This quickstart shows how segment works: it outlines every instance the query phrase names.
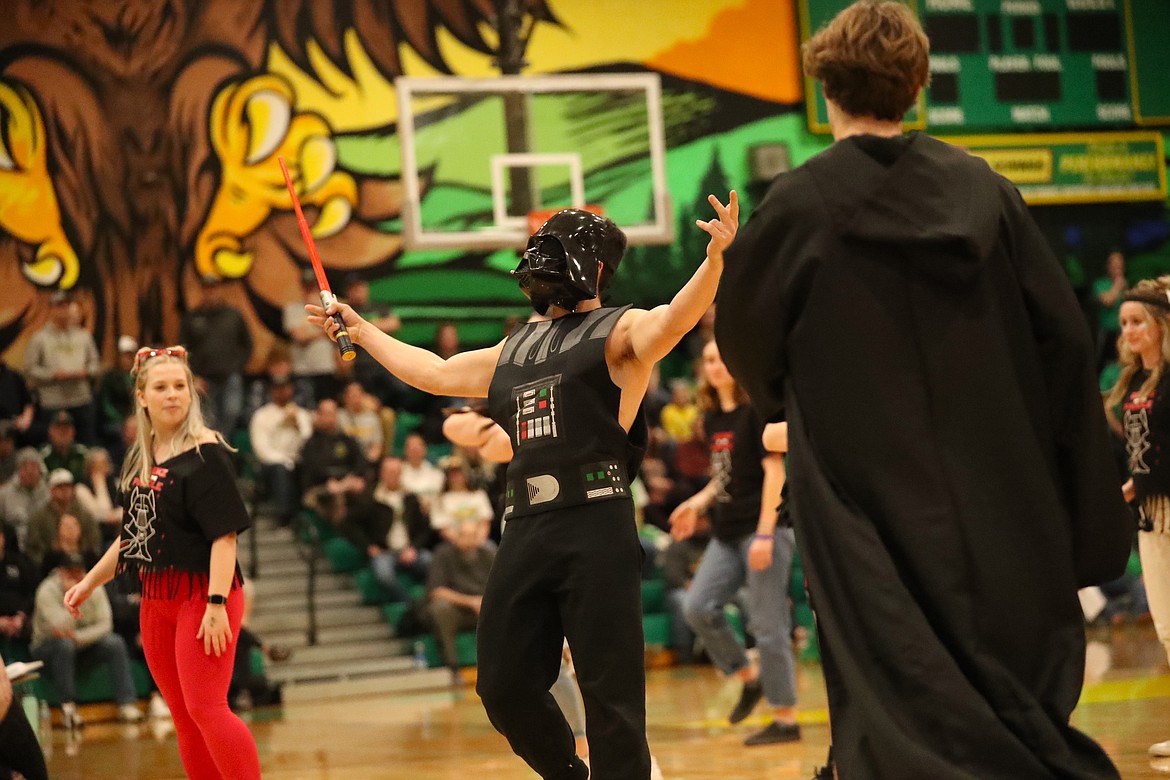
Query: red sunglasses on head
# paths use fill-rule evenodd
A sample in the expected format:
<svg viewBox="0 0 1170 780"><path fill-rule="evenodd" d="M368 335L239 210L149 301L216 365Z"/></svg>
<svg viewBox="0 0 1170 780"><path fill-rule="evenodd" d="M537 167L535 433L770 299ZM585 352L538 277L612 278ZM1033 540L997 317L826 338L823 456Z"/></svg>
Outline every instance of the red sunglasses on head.
<svg viewBox="0 0 1170 780"><path fill-rule="evenodd" d="M188 355L186 348L181 347L153 348L143 347L139 349L136 354L135 359L134 371L138 373L144 361L160 356L167 356L179 358L186 364Z"/></svg>

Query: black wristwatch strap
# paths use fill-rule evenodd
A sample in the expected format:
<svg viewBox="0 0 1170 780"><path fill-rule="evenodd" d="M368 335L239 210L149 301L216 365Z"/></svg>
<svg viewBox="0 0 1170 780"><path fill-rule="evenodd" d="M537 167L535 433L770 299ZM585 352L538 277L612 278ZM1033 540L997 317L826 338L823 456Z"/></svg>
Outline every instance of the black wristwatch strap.
<svg viewBox="0 0 1170 780"><path fill-rule="evenodd" d="M215 605L226 605L227 601L227 597L223 595L219 594L212 594L207 597L207 603Z"/></svg>

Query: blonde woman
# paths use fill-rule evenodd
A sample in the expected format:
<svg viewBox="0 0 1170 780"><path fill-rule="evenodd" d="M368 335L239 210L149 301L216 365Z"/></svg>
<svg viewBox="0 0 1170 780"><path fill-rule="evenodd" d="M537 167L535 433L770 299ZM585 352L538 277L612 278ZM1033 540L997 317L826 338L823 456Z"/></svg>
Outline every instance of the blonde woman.
<svg viewBox="0 0 1170 780"><path fill-rule="evenodd" d="M1170 656L1170 459L1163 454L1170 450L1170 276L1153 281L1141 281L1125 294L1120 309L1121 335L1117 342L1121 371L1117 381L1106 397L1106 406L1112 415L1118 408L1127 452L1130 478L1123 487L1124 497L1137 503L1140 514L1139 550L1149 605L1159 639ZM1170 756L1170 739L1151 746L1150 751L1155 756Z"/></svg>
<svg viewBox="0 0 1170 780"><path fill-rule="evenodd" d="M184 347L158 349L142 348L136 355L134 371L138 437L126 457L120 481L123 497L123 519L120 537L79 583L65 592L65 605L75 613L95 589L123 572L142 592L140 620L143 648L149 668L173 715L183 767L191 778L226 777L248 780L261 777L256 746L247 726L228 708L227 695L243 609L242 576L236 561L237 534L251 523L238 491L229 448L221 435L205 426Z"/></svg>

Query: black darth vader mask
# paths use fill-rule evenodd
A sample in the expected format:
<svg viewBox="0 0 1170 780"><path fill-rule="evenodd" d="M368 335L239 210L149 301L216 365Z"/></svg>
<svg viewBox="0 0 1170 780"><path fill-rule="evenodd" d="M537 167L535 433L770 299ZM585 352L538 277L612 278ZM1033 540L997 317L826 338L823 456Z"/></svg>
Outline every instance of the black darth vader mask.
<svg viewBox="0 0 1170 780"><path fill-rule="evenodd" d="M626 246L626 235L610 220L582 210L568 209L553 215L530 239L520 262L512 273L538 313L545 314L550 304L573 312L579 302L596 297L606 285L619 265Z"/></svg>

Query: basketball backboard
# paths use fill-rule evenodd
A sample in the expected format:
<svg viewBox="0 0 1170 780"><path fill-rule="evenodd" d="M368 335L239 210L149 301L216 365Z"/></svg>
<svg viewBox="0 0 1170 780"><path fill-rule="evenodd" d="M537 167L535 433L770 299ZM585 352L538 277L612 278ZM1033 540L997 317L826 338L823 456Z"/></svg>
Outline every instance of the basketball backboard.
<svg viewBox="0 0 1170 780"><path fill-rule="evenodd" d="M631 244L668 243L674 238L667 187L660 79L655 73L513 76L479 79L448 77L397 79L401 165L405 198L403 233L408 248L485 250L524 246L529 236L528 216L534 211L591 205L623 228Z"/></svg>

